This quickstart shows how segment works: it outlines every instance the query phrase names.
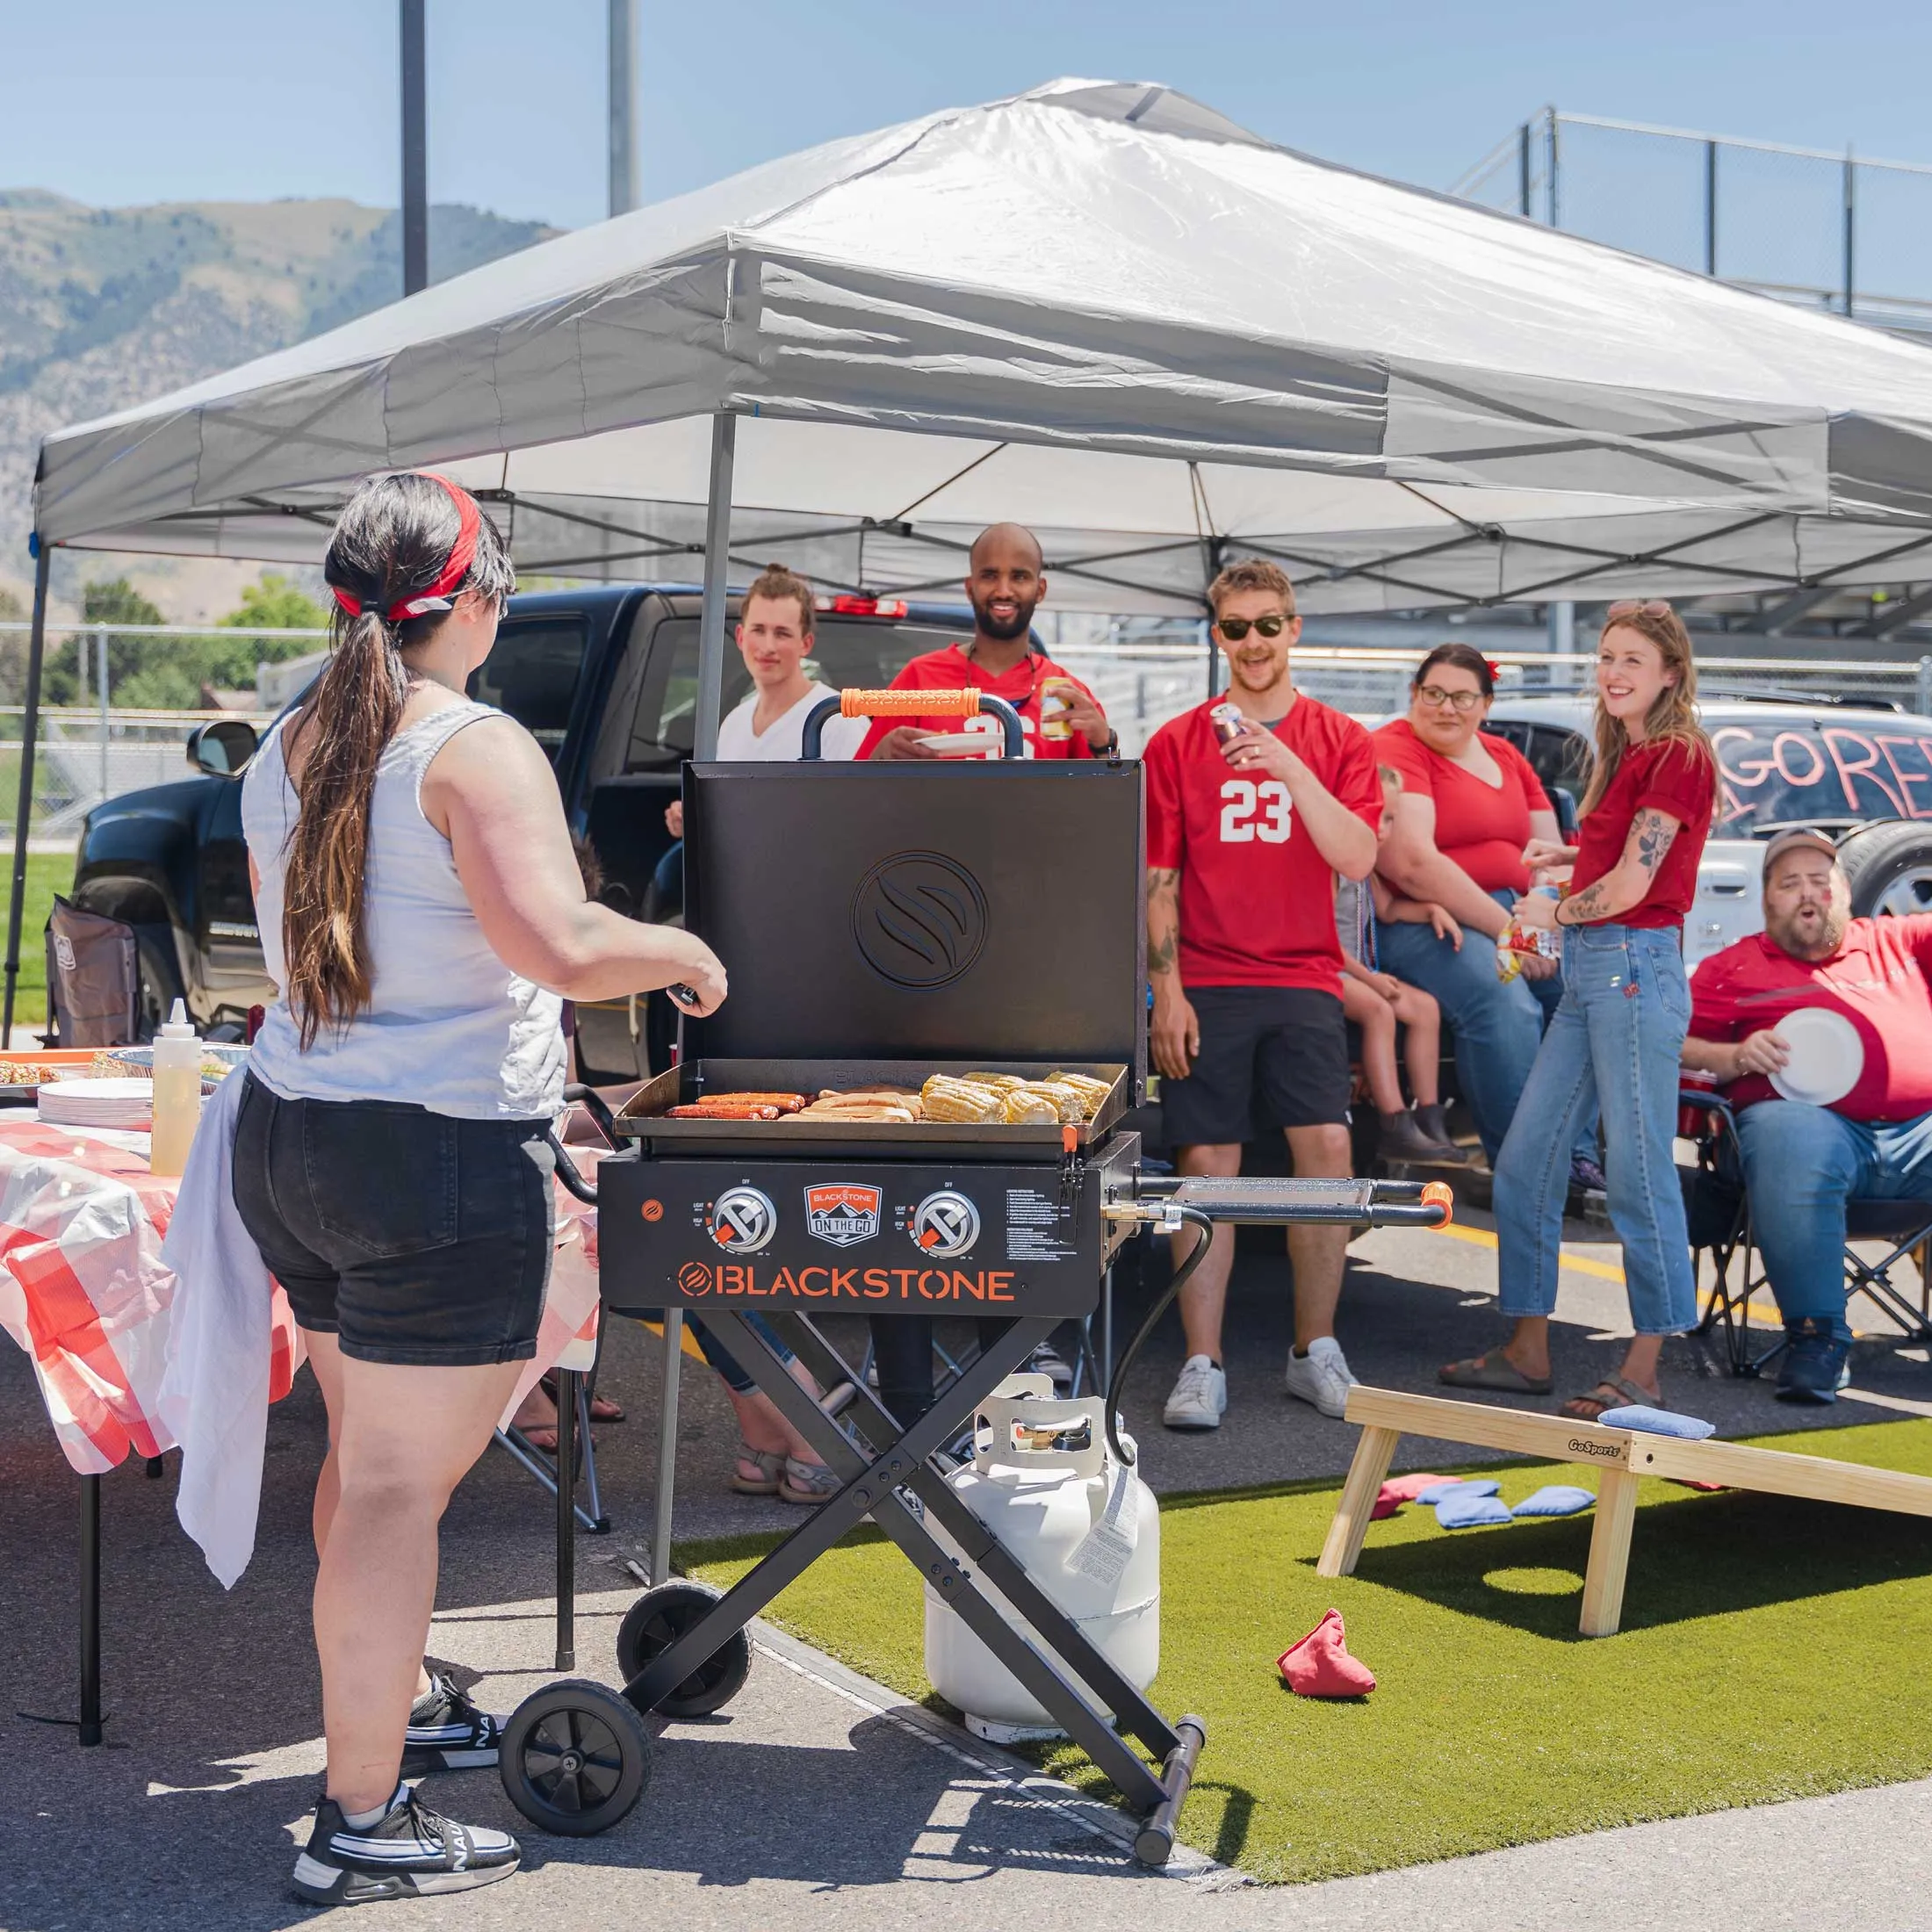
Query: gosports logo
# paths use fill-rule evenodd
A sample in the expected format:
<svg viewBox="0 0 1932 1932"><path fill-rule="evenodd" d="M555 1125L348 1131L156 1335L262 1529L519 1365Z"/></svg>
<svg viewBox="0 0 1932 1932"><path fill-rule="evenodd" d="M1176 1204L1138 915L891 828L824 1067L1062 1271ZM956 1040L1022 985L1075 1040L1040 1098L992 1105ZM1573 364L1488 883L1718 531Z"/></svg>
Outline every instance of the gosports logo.
<svg viewBox="0 0 1932 1932"><path fill-rule="evenodd" d="M804 1189L808 1229L813 1237L837 1247L847 1247L876 1236L880 1228L881 1190L877 1187L852 1184L826 1184Z"/></svg>
<svg viewBox="0 0 1932 1932"><path fill-rule="evenodd" d="M679 1267L675 1282L684 1297L841 1299L854 1301L896 1300L903 1301L1012 1303L1015 1271L962 1271L941 1268L865 1268L811 1265L798 1269L768 1265L689 1262Z"/></svg>
<svg viewBox="0 0 1932 1932"><path fill-rule="evenodd" d="M1622 1445L1599 1444L1572 1438L1568 1442L1568 1448L1573 1453L1598 1459L1626 1460L1626 1452Z"/></svg>

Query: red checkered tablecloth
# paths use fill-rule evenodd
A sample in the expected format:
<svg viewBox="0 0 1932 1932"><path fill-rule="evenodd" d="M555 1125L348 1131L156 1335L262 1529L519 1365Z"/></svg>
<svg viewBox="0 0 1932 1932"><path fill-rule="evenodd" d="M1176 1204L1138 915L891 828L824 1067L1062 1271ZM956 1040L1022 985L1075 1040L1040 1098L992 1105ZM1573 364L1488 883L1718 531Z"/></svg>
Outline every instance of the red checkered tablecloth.
<svg viewBox="0 0 1932 1932"><path fill-rule="evenodd" d="M150 1174L143 1142L47 1124L26 1114L0 1120L0 1325L30 1356L51 1421L68 1460L81 1474L102 1473L133 1453L146 1457L177 1445L159 1422L156 1401L166 1364L176 1276L162 1263L161 1251L178 1182ZM515 1400L572 1345L596 1334L597 1287L595 1264L587 1252L582 1213L559 1188L558 1250L537 1355L519 1381ZM285 1395L301 1357L300 1343L283 1292L274 1289L270 1400Z"/></svg>

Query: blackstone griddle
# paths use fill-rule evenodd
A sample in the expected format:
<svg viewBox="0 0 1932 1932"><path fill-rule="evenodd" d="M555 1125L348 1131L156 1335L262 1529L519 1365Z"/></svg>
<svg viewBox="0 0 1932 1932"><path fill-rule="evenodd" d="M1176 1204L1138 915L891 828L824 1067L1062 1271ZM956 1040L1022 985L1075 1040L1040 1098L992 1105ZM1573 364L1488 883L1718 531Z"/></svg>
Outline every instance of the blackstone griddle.
<svg viewBox="0 0 1932 1932"><path fill-rule="evenodd" d="M843 1484L726 1594L661 1576L635 1603L618 1633L624 1695L581 1681L557 1683L524 1702L507 1727L500 1764L509 1797L533 1822L569 1835L596 1833L629 1813L648 1777L647 1712L686 1718L720 1709L746 1681L748 1621L845 1534L869 1517L1108 1777L1140 1819L1135 1856L1164 1864L1206 1730L1199 1717L1167 1723L995 1540L947 1482L941 1454L1062 1321L1093 1312L1111 1258L1137 1226L1305 1222L1439 1226L1447 1219L1447 1188L1354 1180L1181 1179L1143 1174L1139 1136L1114 1124L1146 1092L1145 883L1141 768L1129 761L1022 760L1018 717L999 701L966 693L847 693L813 713L798 764L688 764L683 775L687 919L726 963L731 996L713 1015L683 1021L681 1060L602 1124L621 1150L601 1161L593 1190L557 1149L566 1183L598 1204L602 1301L616 1314L691 1313L704 1322ZM1082 1071L1111 1083L1105 1103L1078 1128L672 1120L664 1110L704 1093L919 1083L934 1071L1046 1072ZM817 1325L825 1313L1006 1318L995 1337L917 1422L903 1430ZM828 764L816 756L825 716L969 714L983 707L1005 726L1003 760ZM786 1315L799 1354L825 1388L845 1381L859 1392L845 1416L863 1445L822 1411L745 1316ZM1117 1455L1114 1399L1157 1308L1115 1370L1107 1407ZM1015 1630L984 1591L988 1583L1025 1621Z"/></svg>

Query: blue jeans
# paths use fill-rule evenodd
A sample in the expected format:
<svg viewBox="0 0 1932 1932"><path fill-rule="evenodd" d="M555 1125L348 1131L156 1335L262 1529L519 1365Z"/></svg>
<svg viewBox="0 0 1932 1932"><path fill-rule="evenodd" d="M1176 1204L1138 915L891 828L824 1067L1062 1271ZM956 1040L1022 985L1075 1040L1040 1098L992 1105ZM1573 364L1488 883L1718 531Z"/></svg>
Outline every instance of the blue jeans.
<svg viewBox="0 0 1932 1932"><path fill-rule="evenodd" d="M757 1388L752 1377L696 1316L687 1314L686 1323L706 1362L717 1373L733 1392L742 1395L753 1394ZM760 1314L747 1309L744 1315L747 1324L772 1346L788 1367L795 1359L794 1353Z"/></svg>
<svg viewBox="0 0 1932 1932"><path fill-rule="evenodd" d="M1842 1340L1849 1341L1842 1253L1849 1199L1932 1200L1932 1112L1902 1123L1869 1124L1851 1121L1825 1108L1780 1099L1767 1099L1742 1110L1736 1121L1755 1235L1781 1313L1787 1323L1811 1316L1830 1322Z"/></svg>
<svg viewBox="0 0 1932 1932"><path fill-rule="evenodd" d="M1494 1204L1498 1232L1500 1308L1509 1317L1548 1316L1557 1302L1559 1246L1575 1125L1589 1107L1601 1101L1610 1217L1622 1247L1633 1325L1640 1334L1676 1334L1696 1323L1695 1292L1681 1190L1673 1157L1680 1055L1690 1013L1678 931L1600 924L1565 929L1564 995L1538 1055L1495 1169Z"/></svg>
<svg viewBox="0 0 1932 1932"><path fill-rule="evenodd" d="M1561 979L1500 981L1494 950L1485 935L1467 928L1460 951L1437 937L1428 925L1376 922L1375 934L1380 968L1435 997L1453 1037L1458 1089L1471 1110L1484 1151L1494 1164L1537 1056L1539 1042L1561 997ZM1580 1120L1572 1151L1596 1157L1596 1116L1592 1109ZM1506 906L1514 905L1514 895L1500 892L1492 896Z"/></svg>

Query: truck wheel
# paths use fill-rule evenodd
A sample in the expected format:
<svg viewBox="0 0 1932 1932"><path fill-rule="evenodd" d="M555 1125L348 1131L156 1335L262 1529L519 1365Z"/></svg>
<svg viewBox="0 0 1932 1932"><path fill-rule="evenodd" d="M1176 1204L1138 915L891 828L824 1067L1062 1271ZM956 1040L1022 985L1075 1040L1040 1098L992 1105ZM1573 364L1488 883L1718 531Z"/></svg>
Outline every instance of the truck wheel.
<svg viewBox="0 0 1932 1932"><path fill-rule="evenodd" d="M1852 914L1856 917L1905 916L1932 912L1932 825L1907 821L1892 821L1864 828L1849 836L1840 848L1840 859L1850 889Z"/></svg>

